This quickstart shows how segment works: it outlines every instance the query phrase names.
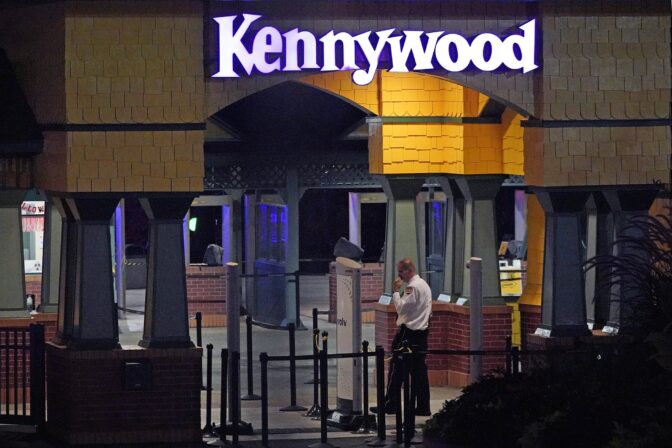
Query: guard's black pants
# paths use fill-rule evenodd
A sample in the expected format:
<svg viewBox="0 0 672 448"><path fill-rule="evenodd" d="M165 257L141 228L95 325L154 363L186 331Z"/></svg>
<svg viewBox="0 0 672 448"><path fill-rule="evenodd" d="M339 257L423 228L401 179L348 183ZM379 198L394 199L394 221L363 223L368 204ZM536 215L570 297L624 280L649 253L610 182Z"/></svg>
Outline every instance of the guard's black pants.
<svg viewBox="0 0 672 448"><path fill-rule="evenodd" d="M388 375L388 384L386 396L386 407L391 406L396 406L401 402L400 397L400 393L403 382L403 363L394 356L402 346L405 339L413 352L423 351L427 351L428 330L411 330L402 324L395 335L392 344L393 356ZM415 355L410 373L411 383L415 385L416 399L416 408L421 411L428 411L430 408L430 394L427 367L425 361L426 355Z"/></svg>

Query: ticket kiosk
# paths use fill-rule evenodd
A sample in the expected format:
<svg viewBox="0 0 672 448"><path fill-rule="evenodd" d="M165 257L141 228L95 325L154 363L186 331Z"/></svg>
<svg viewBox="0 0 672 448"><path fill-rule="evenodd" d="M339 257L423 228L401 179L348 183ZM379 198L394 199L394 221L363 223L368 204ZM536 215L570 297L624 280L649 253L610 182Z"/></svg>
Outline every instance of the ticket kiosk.
<svg viewBox="0 0 672 448"><path fill-rule="evenodd" d="M354 260L343 257L336 257L336 286L337 298L336 321L336 347L337 353L358 353L361 349L362 330L361 321L360 282L362 265ZM362 413L362 370L362 360L358 358L337 359L337 405L329 420L330 424L344 428L356 427L361 423Z"/></svg>

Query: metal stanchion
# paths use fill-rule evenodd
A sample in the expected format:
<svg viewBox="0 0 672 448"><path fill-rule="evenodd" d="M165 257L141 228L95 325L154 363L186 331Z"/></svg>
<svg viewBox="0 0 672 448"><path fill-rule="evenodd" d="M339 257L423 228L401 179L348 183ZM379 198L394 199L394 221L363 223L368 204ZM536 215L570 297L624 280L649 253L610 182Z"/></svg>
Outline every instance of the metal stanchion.
<svg viewBox="0 0 672 448"><path fill-rule="evenodd" d="M262 446L267 447L269 446L268 435L268 382L267 378L268 362L268 356L266 352L260 353L261 375L261 414L262 436Z"/></svg>
<svg viewBox="0 0 672 448"><path fill-rule="evenodd" d="M202 313L200 312L196 312L195 316L196 326L196 336L197 342L196 344L198 347L202 347Z"/></svg>
<svg viewBox="0 0 672 448"><path fill-rule="evenodd" d="M247 356L247 394L240 399L242 400L259 400L260 396L254 394L253 387L253 358L252 323L252 319L250 315L247 315L245 322L246 322L246 336L247 344L246 348Z"/></svg>
<svg viewBox="0 0 672 448"><path fill-rule="evenodd" d="M313 354L313 379L311 382L313 385L313 404L309 410L303 415L310 417L314 417L319 416L320 412L320 407L318 402L319 390L319 376L318 369L319 371L318 358L319 354L318 350L317 343L319 339L319 329L315 328L313 330L313 342L312 346ZM316 307L312 310L316 311Z"/></svg>
<svg viewBox="0 0 672 448"><path fill-rule="evenodd" d="M313 354L315 355L314 360L314 369L317 370L318 360L316 353L317 353L315 341L316 341L315 334L316 330L319 338L318 319L318 309L313 307L312 312L312 320L313 342L314 342L313 347ZM316 376L315 377L305 382L304 384L316 384L318 380ZM306 416L314 416L311 412L313 408L312 408L306 413ZM314 401L313 407L318 403L316 397Z"/></svg>
<svg viewBox="0 0 672 448"><path fill-rule="evenodd" d="M308 448L333 448L335 447L327 442L327 424L328 402L328 372L327 374L328 352L327 344L328 338L328 334L325 330L322 334L322 350L320 353L320 380L321 410L320 419L321 421L320 442L309 445Z"/></svg>
<svg viewBox="0 0 672 448"><path fill-rule="evenodd" d="M206 347L207 354L206 359L206 423L203 429L203 433L207 435L212 435L212 366L212 357L213 345L209 343Z"/></svg>
<svg viewBox="0 0 672 448"><path fill-rule="evenodd" d="M201 312L196 312L195 316L196 324L196 337L197 341L196 344L198 347L202 347L202 316ZM206 390L206 388L203 384L202 377L201 379L201 390Z"/></svg>
<svg viewBox="0 0 672 448"><path fill-rule="evenodd" d="M240 354L238 351L234 351L231 358L232 364L232 387L231 394L238 397L240 393L240 380L239 376L240 366ZM240 410L238 406L234 406L231 410L231 422L232 444L233 447L238 447L238 442L239 432L241 424L240 417Z"/></svg>
<svg viewBox="0 0 672 448"><path fill-rule="evenodd" d="M511 354L512 346L511 337L507 336L505 338L505 349L506 353L505 368L505 375L509 377L512 373L512 358Z"/></svg>
<svg viewBox="0 0 672 448"><path fill-rule="evenodd" d="M381 346L377 346L375 351L376 361L376 379L377 401L377 437L366 444L369 446L376 447L387 446L385 428L385 402L384 369L384 351Z"/></svg>
<svg viewBox="0 0 672 448"><path fill-rule="evenodd" d="M410 388L410 383L411 361L412 353L408 352L402 353L403 373L403 411L404 415L403 434L404 446L408 448L411 444L411 440L414 434L414 407L415 405L412 400Z"/></svg>
<svg viewBox="0 0 672 448"><path fill-rule="evenodd" d="M519 358L520 356L518 347L513 347L512 350L512 355L511 357L513 366L513 374L516 375L520 373L521 372L520 367Z"/></svg>
<svg viewBox="0 0 672 448"><path fill-rule="evenodd" d="M227 400L227 387L228 365L228 349L221 349L221 364L222 362L221 374L220 409L220 424L215 432L219 434L219 439L208 443L208 445L219 446L227 446L228 444L226 440L226 426L227 416L226 414L227 410L226 406Z"/></svg>
<svg viewBox="0 0 672 448"><path fill-rule="evenodd" d="M290 368L290 405L280 409L280 411L307 411L306 407L296 405L296 371L295 348L295 325L291 322L288 326L289 334L289 346Z"/></svg>
<svg viewBox="0 0 672 448"><path fill-rule="evenodd" d="M394 391L390 390L390 394L394 393L397 398L396 406L395 419L396 437L396 441L397 445L402 445L403 441L403 427L402 404L401 406L402 398L402 393L401 389L402 385L399 385L399 390ZM402 378L406 378L403 372L403 356L401 351L393 352L394 360L397 366L400 365L402 366ZM403 342L402 350L407 349L406 341ZM408 383L405 380L404 383Z"/></svg>
<svg viewBox="0 0 672 448"><path fill-rule="evenodd" d="M370 434L369 403L369 395L368 368L369 346L368 341L364 340L362 343L363 360L362 364L363 410L363 422L359 429L355 431L355 433L362 434Z"/></svg>

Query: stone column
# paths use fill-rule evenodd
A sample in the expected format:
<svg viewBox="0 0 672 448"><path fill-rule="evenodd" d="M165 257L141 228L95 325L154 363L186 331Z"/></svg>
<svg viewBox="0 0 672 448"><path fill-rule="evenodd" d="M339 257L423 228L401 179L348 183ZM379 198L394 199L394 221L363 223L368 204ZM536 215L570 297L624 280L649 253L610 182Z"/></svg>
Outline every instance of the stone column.
<svg viewBox="0 0 672 448"><path fill-rule="evenodd" d="M252 276L255 272L256 246L257 197L256 192L255 194L246 194L244 197L245 247L244 274ZM245 278L244 284L245 292L245 302L248 313L255 318L257 313L255 286L255 278Z"/></svg>
<svg viewBox="0 0 672 448"><path fill-rule="evenodd" d="M243 244L242 240L243 230L243 223L242 202L243 190L237 189L231 189L226 192L229 197L228 205L222 206L222 246L224 250L222 263L225 264L229 262L241 263L242 251Z"/></svg>
<svg viewBox="0 0 672 448"><path fill-rule="evenodd" d="M625 186L601 189L601 192L609 206L613 217L613 224L614 228L613 235L614 241L619 241L619 237L640 238L645 237L639 228L633 227L626 227L630 219L639 216L645 216L658 193L658 186ZM622 329L631 326L635 320L634 314L639 303L637 301L640 291L628 286L627 279L622 279L612 286L610 297L609 319L603 330L607 332L617 333ZM612 246L614 257L625 257L637 255L637 248L627 244L619 243Z"/></svg>
<svg viewBox="0 0 672 448"><path fill-rule="evenodd" d="M587 327L584 283L582 261L582 251L580 239L584 207L590 192L585 190L556 188L532 188L536 195L545 213L545 236L541 323L539 332L546 336L582 336L590 333Z"/></svg>
<svg viewBox="0 0 672 448"><path fill-rule="evenodd" d="M484 305L498 305L504 303L501 295L497 255L498 251L496 220L494 202L505 176L487 176L464 176L456 179L456 183L465 199L464 228L464 258L460 261L464 279L468 278L467 262L472 257L478 257L482 259L482 290ZM462 296L469 297L469 281L463 281ZM455 237L460 238L461 234Z"/></svg>
<svg viewBox="0 0 672 448"><path fill-rule="evenodd" d="M380 177L383 189L388 199L386 235L386 254L384 270L384 291L389 294L393 279L397 276L396 267L398 261L407 257L412 259L418 267L420 259L419 243L424 244L424 235L420 236L417 229L416 212L416 196L420 192L425 180L424 178L407 176L388 176Z"/></svg>
<svg viewBox="0 0 672 448"><path fill-rule="evenodd" d="M139 199L150 225L144 329L142 340L138 344L143 347L192 347L188 326L185 260L183 241L183 220L194 198L192 194L182 195L175 193L170 196L157 196Z"/></svg>
<svg viewBox="0 0 672 448"><path fill-rule="evenodd" d="M109 227L111 218L119 201L113 197L99 197L91 195L77 195L73 197L54 199L55 204L66 219L64 235L62 245L59 296L59 316L57 334L57 340L71 348L80 349L102 349L118 347L118 324L113 288L111 241Z"/></svg>
<svg viewBox="0 0 672 448"><path fill-rule="evenodd" d="M45 219L43 247L44 245L42 267L41 304L38 311L46 313L57 312L59 299L60 260L61 250L61 241L64 219L52 202L48 201L45 205Z"/></svg>
<svg viewBox="0 0 672 448"><path fill-rule="evenodd" d="M29 312L26 308L26 303L22 230L21 205L26 193L22 190L6 190L0 192L0 317L27 317Z"/></svg>
<svg viewBox="0 0 672 448"><path fill-rule="evenodd" d="M285 273L292 273L299 270L299 203L304 191L299 186L299 180L298 173L296 168L287 168L286 188L283 192L283 196L287 209L287 241L285 267ZM298 329L300 326L300 316L297 315L296 304L296 283L287 281L285 291L285 317L280 325L284 327L293 322ZM287 277L286 281L293 278Z"/></svg>
<svg viewBox="0 0 672 448"><path fill-rule="evenodd" d="M463 196L454 180L447 177L439 177L438 180L446 197L446 224L445 239L443 292L450 295L452 299L459 297L462 293L463 285L463 270L461 265L464 259L464 210L465 201Z"/></svg>
<svg viewBox="0 0 672 448"><path fill-rule="evenodd" d="M611 249L611 243L613 239L613 220L606 202L600 192L593 192L586 204L586 261L598 255L608 254ZM586 316L588 328L592 330L597 322L605 323L605 317L608 317L609 299L609 292L599 286L608 272L602 267L598 267L585 271ZM604 310L606 304L606 314Z"/></svg>

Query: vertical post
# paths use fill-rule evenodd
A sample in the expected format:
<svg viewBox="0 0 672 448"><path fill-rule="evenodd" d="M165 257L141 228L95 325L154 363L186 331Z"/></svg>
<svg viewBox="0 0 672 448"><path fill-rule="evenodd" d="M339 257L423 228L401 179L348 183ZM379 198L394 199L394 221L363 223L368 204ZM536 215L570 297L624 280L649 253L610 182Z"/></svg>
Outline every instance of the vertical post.
<svg viewBox="0 0 672 448"><path fill-rule="evenodd" d="M384 356L384 349L380 346L376 346L375 354L376 366L376 381L377 403L377 438L368 443L369 446L381 447L382 446L387 446L385 428L385 401Z"/></svg>
<svg viewBox="0 0 672 448"><path fill-rule="evenodd" d="M318 310L317 308L313 308L312 311L312 325L313 333L318 327Z"/></svg>
<svg viewBox="0 0 672 448"><path fill-rule="evenodd" d="M512 352L513 374L516 375L520 373L519 354L519 348L517 347L513 347Z"/></svg>
<svg viewBox="0 0 672 448"><path fill-rule="evenodd" d="M509 377L512 373L512 346L511 337L506 335L505 340L505 349L506 353L505 370L505 375Z"/></svg>
<svg viewBox="0 0 672 448"><path fill-rule="evenodd" d="M45 368L44 325L40 325L30 324L30 336L31 380L31 415L36 425L38 433L42 433L44 429L45 419Z"/></svg>
<svg viewBox="0 0 672 448"><path fill-rule="evenodd" d="M295 293L295 316L296 314L295 323L295 328L304 328L301 322L300 315L300 275L299 270L294 271L295 283L296 290Z"/></svg>
<svg viewBox="0 0 672 448"><path fill-rule="evenodd" d="M324 331L322 334L322 350L320 358L320 374L321 396L320 412L321 428L321 444L327 444L327 425L328 401L328 373L327 369L328 357L328 332Z"/></svg>
<svg viewBox="0 0 672 448"><path fill-rule="evenodd" d="M311 383L313 384L313 405L305 415L311 417L319 416L320 412L319 413L320 407L318 403L319 387L319 376L318 369L319 371L318 359L319 353L317 347L317 342L319 338L319 329L315 328L313 330L312 350L313 352L313 378ZM316 311L315 307L313 311Z"/></svg>
<svg viewBox="0 0 672 448"><path fill-rule="evenodd" d="M403 385L399 383L399 390L393 391L396 395L398 397L395 415L396 439L397 446L403 444L403 427L402 404L402 400L404 399L401 388L408 384L407 376L403 369L405 369L403 351L398 351L392 353L395 357L394 361L398 367L398 365L402 365L402 371ZM404 340L401 347L405 351L408 347Z"/></svg>
<svg viewBox="0 0 672 448"><path fill-rule="evenodd" d="M240 295L239 286L238 263L228 262L225 266L226 277L227 281L227 314L228 318L227 327L227 345L229 352L229 357L231 357L233 352L240 352ZM240 413L240 394L234 395L232 391L229 395L229 409L232 410L235 406ZM234 373L234 367L231 358L229 358L229 364L231 367L229 370L229 384L233 383L234 374L238 377L239 371Z"/></svg>
<svg viewBox="0 0 672 448"><path fill-rule="evenodd" d="M203 429L204 433L208 434L212 433L212 359L213 345L209 343L206 347L207 352L206 359L206 423Z"/></svg>
<svg viewBox="0 0 672 448"><path fill-rule="evenodd" d="M405 447L409 447L414 434L414 410L415 404L412 399L410 380L410 376L413 352L406 352L402 354L403 370L403 403L404 411L403 438Z"/></svg>
<svg viewBox="0 0 672 448"><path fill-rule="evenodd" d="M296 371L295 348L295 324L293 323L288 324L289 342L290 380L290 405L280 409L280 411L303 411L307 410L305 407L296 405Z"/></svg>
<svg viewBox="0 0 672 448"><path fill-rule="evenodd" d="M125 254L126 237L125 234L125 199L122 198L115 210L115 270L115 282L116 296L118 307L121 307L126 313L126 285Z"/></svg>
<svg viewBox="0 0 672 448"><path fill-rule="evenodd" d="M247 364L247 395L243 396L240 400L257 400L261 398L259 396L254 394L253 387L253 365L252 358L253 354L252 327L252 317L248 314L245 321L246 323L246 342Z"/></svg>
<svg viewBox="0 0 672 448"><path fill-rule="evenodd" d="M240 368L240 354L237 350L231 353L232 366L232 376L231 393L236 397L240 397L240 380L239 376ZM234 447L238 446L238 440L240 424L240 409L237 405L231 408L232 438L232 446ZM224 397L223 398L223 402L225 402Z"/></svg>
<svg viewBox="0 0 672 448"><path fill-rule="evenodd" d="M362 343L362 350L363 354L362 369L363 405L363 421L362 425L358 431L358 433L370 433L369 410L369 394L368 387L369 389L368 369L369 343L365 339Z"/></svg>
<svg viewBox="0 0 672 448"><path fill-rule="evenodd" d="M196 312L195 316L196 324L196 334L197 344L196 344L198 347L202 347L202 316L201 312Z"/></svg>
<svg viewBox="0 0 672 448"><path fill-rule="evenodd" d="M268 356L266 352L260 353L261 375L261 404L262 446L267 447L269 446L268 435L268 382L267 378L268 360Z"/></svg>
<svg viewBox="0 0 672 448"><path fill-rule="evenodd" d="M222 365L221 372L220 409L220 425L219 434L221 442L226 440L227 405L227 387L228 365L229 354L227 349L221 349L221 361Z"/></svg>
<svg viewBox="0 0 672 448"><path fill-rule="evenodd" d="M478 351L482 350L482 274L481 266L482 260L476 257L471 257L467 266L469 270L470 282L470 299L469 303L470 309L470 351ZM470 384L476 381L482 376L482 355L470 355Z"/></svg>

